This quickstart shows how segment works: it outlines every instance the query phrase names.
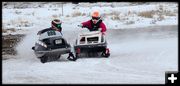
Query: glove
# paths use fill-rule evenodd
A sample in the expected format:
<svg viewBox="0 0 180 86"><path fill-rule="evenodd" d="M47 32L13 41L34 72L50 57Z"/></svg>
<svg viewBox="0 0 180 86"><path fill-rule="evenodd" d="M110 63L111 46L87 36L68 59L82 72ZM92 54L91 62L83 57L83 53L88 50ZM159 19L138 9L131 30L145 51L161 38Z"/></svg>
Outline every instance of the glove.
<svg viewBox="0 0 180 86"><path fill-rule="evenodd" d="M101 31L102 29L103 28L98 28L98 31Z"/></svg>
<svg viewBox="0 0 180 86"><path fill-rule="evenodd" d="M40 35L41 33L41 31L38 31L37 35Z"/></svg>
<svg viewBox="0 0 180 86"><path fill-rule="evenodd" d="M105 32L101 32L103 36L104 34L105 36Z"/></svg>
<svg viewBox="0 0 180 86"><path fill-rule="evenodd" d="M80 27L82 28L84 26L81 24L77 26Z"/></svg>

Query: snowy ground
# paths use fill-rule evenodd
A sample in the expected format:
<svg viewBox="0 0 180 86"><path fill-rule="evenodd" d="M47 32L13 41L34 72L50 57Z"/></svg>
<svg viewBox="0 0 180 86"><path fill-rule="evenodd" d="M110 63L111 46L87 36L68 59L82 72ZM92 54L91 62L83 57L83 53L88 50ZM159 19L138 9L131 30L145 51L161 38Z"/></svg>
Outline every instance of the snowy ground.
<svg viewBox="0 0 180 86"><path fill-rule="evenodd" d="M71 62L66 59L67 55L65 55L57 61L43 64L36 58L31 48L31 42L27 40L32 40L33 36L31 35L27 36L24 42L21 43L21 47L18 47L19 55L18 55L12 59L3 60L3 83L19 83L34 84L32 83L40 84L40 83L44 84L48 83L55 84L83 84L81 83L88 84L86 83L93 84L151 84L165 84L165 72L170 71L177 71L178 65L177 60L178 62L177 49L178 45L177 44L177 26L165 27L151 27L151 31L156 28L156 29L163 28L165 31L156 31L152 32L146 31L140 31L136 34L134 31L114 30L109 30L108 34L108 38L109 47L111 51L111 56L108 58L83 58L79 59L75 62ZM76 33L71 32L67 30L65 37L68 39L73 39L69 34L75 35ZM117 33L122 33L122 35L116 36Z"/></svg>
<svg viewBox="0 0 180 86"><path fill-rule="evenodd" d="M2 76L2 80L3 84L9 83L12 84L22 83L25 84L68 84L107 84L105 83L114 84L165 84L165 71L177 71L178 65L178 52L177 21L177 3L157 3L137 5L130 5L130 3L124 3L116 4L114 8L110 7L108 4L102 3L102 7L97 6L97 4L90 4L82 3L77 6L72 4L65 4L64 9L70 10L64 12L64 16L60 16L61 13L60 8L56 7L48 8L49 5L45 5L45 7L41 8L26 8L22 9L6 8L3 9L3 28L8 29L12 28L25 30L26 36L19 44L16 48L18 52L18 56L13 56L14 58L3 60ZM104 21L107 25L108 29L107 34L108 46L111 51L111 56L108 58L83 58L79 59L75 62L69 61L66 58L67 55L65 55L57 61L42 64L36 57L31 49L37 39L36 34L38 30L49 27L51 19L58 17L64 21L63 25L63 29L64 37L73 45L76 37L80 30L76 25L89 18L87 13L96 8L99 9L107 15L111 14L113 11L122 12L122 16L118 13L119 18L128 19L126 20L114 20L110 18L113 16L108 16L104 17ZM164 19L160 21L159 16L155 16L152 18L146 18L139 16L137 16L140 11L157 10L161 4L162 5L161 9L165 9L171 13L176 13L169 16L164 15ZM87 12L85 16L78 16L72 17L74 11ZM135 13L128 16L126 14L129 10ZM126 24L126 21L131 21L135 18L134 23ZM155 24L150 22L155 21ZM88 5L90 7L84 7ZM154 27L147 27L152 26Z"/></svg>

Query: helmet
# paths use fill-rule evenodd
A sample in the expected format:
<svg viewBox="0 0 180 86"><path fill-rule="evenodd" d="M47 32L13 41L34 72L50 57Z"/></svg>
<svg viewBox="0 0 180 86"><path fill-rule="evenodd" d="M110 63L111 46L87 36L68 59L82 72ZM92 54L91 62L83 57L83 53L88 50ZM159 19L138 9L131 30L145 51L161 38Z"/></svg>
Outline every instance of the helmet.
<svg viewBox="0 0 180 86"><path fill-rule="evenodd" d="M100 17L100 15L99 11L95 11L92 13L92 17L97 17L95 18Z"/></svg>
<svg viewBox="0 0 180 86"><path fill-rule="evenodd" d="M60 31L61 27L62 22L58 19L54 19L51 23L52 28L55 29L59 29Z"/></svg>
<svg viewBox="0 0 180 86"><path fill-rule="evenodd" d="M99 11L94 11L91 16L92 16L92 20L95 25L100 19L100 15Z"/></svg>

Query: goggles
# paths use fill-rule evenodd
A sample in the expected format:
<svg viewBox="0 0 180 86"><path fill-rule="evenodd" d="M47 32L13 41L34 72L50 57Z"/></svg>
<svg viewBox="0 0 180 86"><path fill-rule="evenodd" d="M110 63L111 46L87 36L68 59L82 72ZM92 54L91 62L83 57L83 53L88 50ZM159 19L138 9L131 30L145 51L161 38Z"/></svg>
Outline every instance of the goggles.
<svg viewBox="0 0 180 86"><path fill-rule="evenodd" d="M92 20L99 20L101 18L99 17L92 17Z"/></svg>
<svg viewBox="0 0 180 86"><path fill-rule="evenodd" d="M61 24L56 24L55 26L58 28L62 27L61 26Z"/></svg>

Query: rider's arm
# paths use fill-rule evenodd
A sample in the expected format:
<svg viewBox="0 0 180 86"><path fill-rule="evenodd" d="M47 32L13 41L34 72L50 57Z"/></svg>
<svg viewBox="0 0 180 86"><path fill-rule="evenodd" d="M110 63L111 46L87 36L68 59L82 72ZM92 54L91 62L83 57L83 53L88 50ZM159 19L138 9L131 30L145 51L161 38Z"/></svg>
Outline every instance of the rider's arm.
<svg viewBox="0 0 180 86"><path fill-rule="evenodd" d="M91 23L89 19L88 21L80 23L82 24L82 27L90 27Z"/></svg>
<svg viewBox="0 0 180 86"><path fill-rule="evenodd" d="M100 24L101 32L105 33L103 32L106 32L106 27L104 23L103 22Z"/></svg>
<svg viewBox="0 0 180 86"><path fill-rule="evenodd" d="M52 30L49 28L41 30L36 34L39 35L49 30Z"/></svg>

